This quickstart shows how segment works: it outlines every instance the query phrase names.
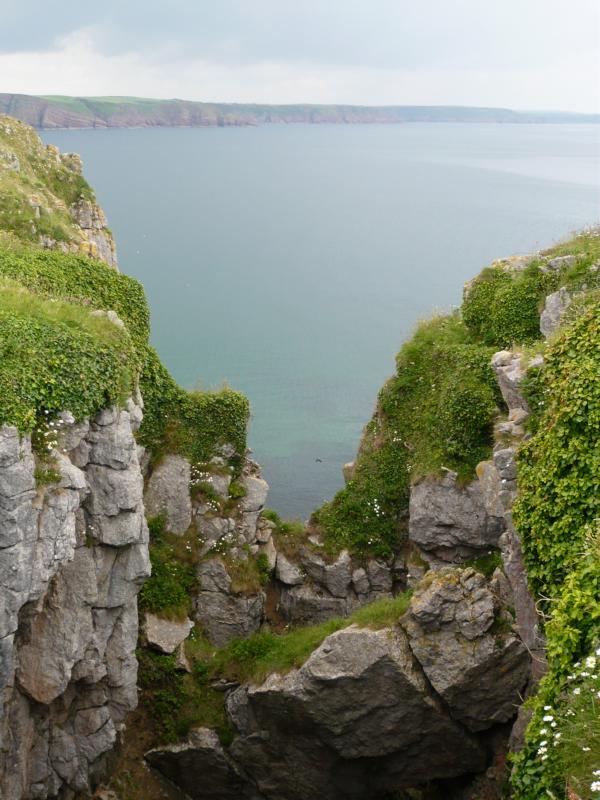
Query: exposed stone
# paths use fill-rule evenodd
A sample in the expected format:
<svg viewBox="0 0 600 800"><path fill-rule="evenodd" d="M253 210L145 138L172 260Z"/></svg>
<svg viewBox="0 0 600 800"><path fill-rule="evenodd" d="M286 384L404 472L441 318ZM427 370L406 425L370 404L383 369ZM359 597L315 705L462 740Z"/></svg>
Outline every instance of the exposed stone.
<svg viewBox="0 0 600 800"><path fill-rule="evenodd" d="M371 594L374 596L383 595L391 593L393 584L391 568L385 563L379 560L369 560L367 563L367 573L369 581Z"/></svg>
<svg viewBox="0 0 600 800"><path fill-rule="evenodd" d="M352 584L357 595L364 595L368 594L370 587L369 579L364 568L361 567L356 569L352 573Z"/></svg>
<svg viewBox="0 0 600 800"><path fill-rule="evenodd" d="M334 617L343 617L348 615L355 605L346 598L333 597L317 591L311 586L303 584L289 588L285 587L282 591L280 601L280 611L287 621L296 625L318 624Z"/></svg>
<svg viewBox="0 0 600 800"><path fill-rule="evenodd" d="M355 471L356 467L356 461L351 461L344 464L342 469L344 481L347 483L354 478Z"/></svg>
<svg viewBox="0 0 600 800"><path fill-rule="evenodd" d="M291 586L303 583L304 578L298 566L290 562L286 556L280 552L277 555L275 572L276 578L285 584Z"/></svg>
<svg viewBox="0 0 600 800"><path fill-rule="evenodd" d="M264 614L265 596L263 592L252 594L233 594L231 590L231 579L223 563L216 558L199 563L198 572L200 588L195 601L196 615L211 643L218 647L225 646L232 638L245 638L259 629Z"/></svg>
<svg viewBox="0 0 600 800"><path fill-rule="evenodd" d="M346 550L342 551L334 562L329 564L320 556L307 547L302 547L300 554L301 564L307 574L312 580L321 585L333 596L345 598L352 580L352 567L350 555Z"/></svg>
<svg viewBox="0 0 600 800"><path fill-rule="evenodd" d="M257 512L263 509L267 496L269 487L266 481L256 476L250 475L242 477L240 481L246 490L246 494L240 501L240 509L244 512Z"/></svg>
<svg viewBox="0 0 600 800"><path fill-rule="evenodd" d="M565 256L559 256L547 261L545 265L541 268L544 272L552 270L558 270L567 267L571 267L575 265L577 261L576 255L567 255Z"/></svg>
<svg viewBox="0 0 600 800"><path fill-rule="evenodd" d="M475 732L499 722L505 722L515 716L521 694L529 675L530 661L527 649L513 633L494 632L495 600L482 575L470 569L464 570L444 570L433 575L430 581L416 591L411 601L410 612L402 622L409 635L411 648L423 668L432 686L447 704L453 717Z"/></svg>
<svg viewBox="0 0 600 800"><path fill-rule="evenodd" d="M547 296L545 302L540 318L540 330L543 336L547 338L560 327L564 314L572 302L571 294L563 287L557 291Z"/></svg>
<svg viewBox="0 0 600 800"><path fill-rule="evenodd" d="M161 652L168 654L172 654L188 636L193 626L193 622L187 618L181 621L163 618L151 613L146 612L144 618L144 631L148 644Z"/></svg>
<svg viewBox="0 0 600 800"><path fill-rule="evenodd" d="M166 455L154 469L148 481L144 497L147 515L151 517L155 517L164 514L166 518L166 527L168 531L178 534L184 534L190 526L192 519L192 507L189 488L191 473L190 461L179 455Z"/></svg>
<svg viewBox="0 0 600 800"><path fill-rule="evenodd" d="M60 414L60 443L66 452L52 453L61 477L57 483L36 490L30 440L9 427L0 428L0 689L0 796L17 800L85 795L104 767L106 755L116 744L117 729L137 702L135 650L138 634L136 593L150 570L146 527L141 500L141 476L135 450L130 413L108 408L90 424L75 423L72 413ZM90 452L99 463L87 463Z"/></svg>
<svg viewBox="0 0 600 800"><path fill-rule="evenodd" d="M228 754L266 800L287 800L359 798L365 800L436 778L482 769L486 758L473 738L451 720L433 696L414 661L404 634L398 630L387 629L376 631L351 626L328 637L300 669L283 676L272 675L260 686L239 688L228 697L228 714L239 732Z"/></svg>
<svg viewBox="0 0 600 800"><path fill-rule="evenodd" d="M145 757L149 764L183 790L193 800L211 798L215 800L239 800L248 795L242 794L242 780L226 755L214 731L204 728L198 728L191 731L185 741L176 744L154 749L147 752Z"/></svg>
<svg viewBox="0 0 600 800"><path fill-rule="evenodd" d="M488 514L479 482L475 481L462 488L457 485L455 473L449 473L440 481L426 479L412 487L410 499L409 539L425 551L430 552L443 561L459 562L498 546L499 537L504 528L503 520L499 517Z"/></svg>
<svg viewBox="0 0 600 800"><path fill-rule="evenodd" d="M496 375L499 387L503 397L509 409L520 408L529 413L529 408L526 400L520 388L521 383L526 373L522 365L522 358L521 354L503 350L494 354L491 361L492 367Z"/></svg>

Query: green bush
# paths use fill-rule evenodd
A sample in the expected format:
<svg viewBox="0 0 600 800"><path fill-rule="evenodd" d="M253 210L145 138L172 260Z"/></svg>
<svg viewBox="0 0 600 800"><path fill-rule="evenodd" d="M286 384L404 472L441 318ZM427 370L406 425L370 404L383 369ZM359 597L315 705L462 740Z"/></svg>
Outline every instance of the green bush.
<svg viewBox="0 0 600 800"><path fill-rule="evenodd" d="M94 330L72 320L59 321L50 315L45 320L41 315L33 316L2 310L2 299L0 291L0 420L6 424L13 424L23 431L30 431L43 422L45 411L55 414L68 408L77 419L82 419L111 404L121 404L132 391L134 375L131 368L132 346L126 334L102 338Z"/></svg>
<svg viewBox="0 0 600 800"><path fill-rule="evenodd" d="M599 730L590 725L583 740L581 735L587 714L577 694L573 694L572 682L577 675L581 659L595 657L600 637L600 535L598 530L600 463L600 304L594 305L568 326L546 351L544 368L536 378L536 396L545 398L534 436L519 452L519 496L512 512L521 537L531 590L549 617L546 627L548 671L530 705L533 713L522 750L514 759L512 782L514 800L538 800L539 796L563 797L567 783L583 798L591 798L592 766L599 767L587 754L600 755ZM549 739L546 722L554 723L566 742ZM572 746L575 738L580 737L579 746Z"/></svg>
<svg viewBox="0 0 600 800"><path fill-rule="evenodd" d="M575 566L580 556L586 527L600 516L600 495L598 491L600 468L600 304L596 304L575 321L546 352L541 389L547 403L536 435L519 450L519 496L513 510L513 515L524 544L524 553L530 583L535 596L556 597L566 576Z"/></svg>
<svg viewBox="0 0 600 800"><path fill-rule="evenodd" d="M521 272L508 272L499 267L486 268L473 282L462 305L462 314L465 324L481 341L498 349L511 347L515 343L523 344L540 338L539 319L540 305L546 295L557 287L557 275L553 273L543 273L535 262Z"/></svg>
<svg viewBox="0 0 600 800"><path fill-rule="evenodd" d="M148 348L147 359L142 372L140 386L145 405L143 422L138 437L140 443L149 448L155 457L167 452L177 452L188 457L195 464L205 462L213 456L216 447L223 444L231 444L241 456L245 453L247 424L249 417L249 405L246 396L227 388L214 392L187 392L179 387L162 364L153 348Z"/></svg>
<svg viewBox="0 0 600 800"><path fill-rule="evenodd" d="M196 577L193 565L182 560L175 548L166 538L164 529L165 521L162 516L149 520L150 538L149 552L152 569L151 577L145 582L138 596L140 610L154 613L164 617L183 618L189 612L191 604L191 593L196 583Z"/></svg>

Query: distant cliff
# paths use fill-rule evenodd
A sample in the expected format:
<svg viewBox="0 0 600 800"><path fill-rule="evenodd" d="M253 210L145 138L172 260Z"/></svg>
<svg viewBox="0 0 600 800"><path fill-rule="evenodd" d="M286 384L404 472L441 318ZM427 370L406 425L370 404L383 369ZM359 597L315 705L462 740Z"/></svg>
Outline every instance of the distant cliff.
<svg viewBox="0 0 600 800"><path fill-rule="evenodd" d="M199 127L259 125L273 123L339 124L358 123L362 124L419 122L568 123L600 123L600 115L559 112L521 112L499 108L475 108L455 106L371 106L298 104L294 105L270 105L198 102L175 99L168 100L128 97L92 97L36 96L0 93L0 113L6 113L38 129L69 128L147 127Z"/></svg>

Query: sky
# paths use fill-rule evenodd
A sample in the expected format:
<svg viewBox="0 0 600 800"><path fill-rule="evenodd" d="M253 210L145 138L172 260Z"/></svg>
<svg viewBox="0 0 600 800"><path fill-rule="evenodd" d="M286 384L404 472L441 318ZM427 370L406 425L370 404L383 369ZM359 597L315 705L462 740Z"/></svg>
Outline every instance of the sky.
<svg viewBox="0 0 600 800"><path fill-rule="evenodd" d="M600 112L600 0L93 0L0 0L0 92L79 95L126 95L211 101L289 103L411 104L497 106L524 109Z"/></svg>

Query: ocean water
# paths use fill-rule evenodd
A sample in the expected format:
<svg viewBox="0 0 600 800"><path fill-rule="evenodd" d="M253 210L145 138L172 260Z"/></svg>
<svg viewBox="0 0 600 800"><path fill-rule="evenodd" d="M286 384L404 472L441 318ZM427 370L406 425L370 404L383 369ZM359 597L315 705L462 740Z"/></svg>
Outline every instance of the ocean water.
<svg viewBox="0 0 600 800"><path fill-rule="evenodd" d="M222 129L136 129L44 132L43 139L83 156L86 175L94 186L116 237L121 269L144 282L152 312L153 343L178 381L186 387L218 387L224 381L248 395L252 408L250 443L271 487L269 505L287 516L304 518L342 485L341 465L354 457L362 426L369 420L379 387L394 370L394 355L420 318L460 303L462 284L495 258L543 247L600 218L600 126L416 124L390 126L274 126Z"/></svg>

